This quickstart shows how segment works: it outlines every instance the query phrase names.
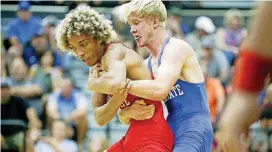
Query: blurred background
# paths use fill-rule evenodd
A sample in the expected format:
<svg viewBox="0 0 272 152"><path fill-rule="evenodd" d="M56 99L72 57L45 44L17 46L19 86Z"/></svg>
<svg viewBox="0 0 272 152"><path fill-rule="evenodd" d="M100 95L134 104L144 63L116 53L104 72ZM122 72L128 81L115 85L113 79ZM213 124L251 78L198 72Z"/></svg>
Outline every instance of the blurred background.
<svg viewBox="0 0 272 152"><path fill-rule="evenodd" d="M59 51L54 40L54 29L68 11L80 4L87 4L110 19L114 28L124 43L132 48L145 59L150 55L147 50L136 46L133 37L129 32L129 26L119 21L117 15L121 12L115 7L127 2L126 0L112 1L97 0L93 1L66 1L60 0L50 1L35 0L31 1L1 1L1 147L3 151L19 150L54 151L54 146L58 146L72 151L101 152L120 139L129 127L120 123L117 116L105 127L99 127L94 120L90 100L91 94L86 85L89 69L83 63L72 56ZM196 53L204 75L211 115L210 117L213 124L215 137L217 129L217 123L232 92L231 79L235 59L239 51L239 46L248 34L248 26L250 22L250 18L254 13L254 8L258 2L252 0L236 1L227 1L223 0L209 1L163 1L168 11L168 16L166 27L168 33L174 37L182 39L189 43ZM266 81L265 89L260 94L258 102L263 111L259 121L252 125L251 129L241 137L244 147L244 152L267 152L272 151L272 118L272 79L270 75ZM217 144L215 139L213 145L213 151Z"/></svg>

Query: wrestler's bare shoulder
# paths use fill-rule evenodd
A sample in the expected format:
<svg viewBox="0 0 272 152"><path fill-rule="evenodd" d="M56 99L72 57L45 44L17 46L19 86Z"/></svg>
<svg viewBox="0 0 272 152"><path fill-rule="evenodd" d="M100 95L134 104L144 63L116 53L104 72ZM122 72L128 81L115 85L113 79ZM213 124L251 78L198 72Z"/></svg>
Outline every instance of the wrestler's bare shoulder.
<svg viewBox="0 0 272 152"><path fill-rule="evenodd" d="M120 60L124 61L127 67L134 66L140 64L144 64L144 62L143 60L135 51L121 43L113 43L115 44L111 44L107 50L107 51L104 55L102 59L102 62L116 60Z"/></svg>
<svg viewBox="0 0 272 152"><path fill-rule="evenodd" d="M174 51L174 53L181 54L184 56L185 55L191 56L194 55L194 51L190 45L186 42L183 40L172 37L169 42L169 47L168 45L167 49L170 49Z"/></svg>
<svg viewBox="0 0 272 152"><path fill-rule="evenodd" d="M104 58L109 58L114 55L115 56L119 56L117 57L123 58L125 55L127 51L125 51L129 48L125 47L122 43L112 43L114 44L110 44L107 49L103 57Z"/></svg>

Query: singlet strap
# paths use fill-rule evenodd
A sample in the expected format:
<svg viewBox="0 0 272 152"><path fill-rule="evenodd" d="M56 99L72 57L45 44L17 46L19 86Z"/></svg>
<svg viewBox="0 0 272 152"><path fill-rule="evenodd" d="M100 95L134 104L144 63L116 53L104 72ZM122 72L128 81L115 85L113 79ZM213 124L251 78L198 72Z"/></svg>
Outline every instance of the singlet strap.
<svg viewBox="0 0 272 152"><path fill-rule="evenodd" d="M152 59L151 54L148 58L148 67L151 73L153 73L152 69L151 60Z"/></svg>
<svg viewBox="0 0 272 152"><path fill-rule="evenodd" d="M161 49L160 54L158 61L158 66L160 66L161 62L161 58L164 51L165 47L168 43L171 37L168 37L164 42L164 43Z"/></svg>
<svg viewBox="0 0 272 152"><path fill-rule="evenodd" d="M166 39L163 44L162 49L161 47L160 54L158 60L158 66L160 66L161 62L161 58L166 45L169 41L171 37L170 37L166 38ZM152 74L153 75L152 65L151 64L152 56L150 55L148 59L148 67Z"/></svg>
<svg viewBox="0 0 272 152"><path fill-rule="evenodd" d="M121 43L121 41L112 41L114 42L107 43L104 48L104 55L106 53L108 49L111 44Z"/></svg>

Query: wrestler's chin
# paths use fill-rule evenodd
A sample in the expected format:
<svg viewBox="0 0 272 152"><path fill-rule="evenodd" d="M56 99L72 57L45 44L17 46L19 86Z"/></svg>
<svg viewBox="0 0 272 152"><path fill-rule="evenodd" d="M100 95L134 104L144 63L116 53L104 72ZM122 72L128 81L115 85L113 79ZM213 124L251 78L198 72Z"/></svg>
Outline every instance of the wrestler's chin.
<svg viewBox="0 0 272 152"><path fill-rule="evenodd" d="M90 67L94 66L96 63L94 60L90 59L88 59L85 63L84 61L85 65L86 65Z"/></svg>
<svg viewBox="0 0 272 152"><path fill-rule="evenodd" d="M137 47L145 47L145 45L143 43L139 42L136 41Z"/></svg>

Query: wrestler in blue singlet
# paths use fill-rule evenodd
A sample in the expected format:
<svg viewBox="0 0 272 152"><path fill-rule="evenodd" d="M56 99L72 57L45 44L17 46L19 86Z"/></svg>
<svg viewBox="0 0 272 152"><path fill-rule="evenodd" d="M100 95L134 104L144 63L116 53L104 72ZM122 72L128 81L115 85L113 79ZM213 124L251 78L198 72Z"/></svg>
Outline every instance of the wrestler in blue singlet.
<svg viewBox="0 0 272 152"><path fill-rule="evenodd" d="M168 109L169 114L167 118L167 121L171 128L174 134L175 138L175 142L173 152L210 152L212 144L213 136L213 131L211 123L207 99L205 84L204 82L200 83L191 83L178 79L174 86L169 93L166 99L165 98L165 103ZM158 67L161 63L161 57L163 53L164 49L166 45L169 41L170 37L165 40L165 41L160 52L160 55L158 59ZM148 67L152 73L151 59L151 55L148 60Z"/></svg>

